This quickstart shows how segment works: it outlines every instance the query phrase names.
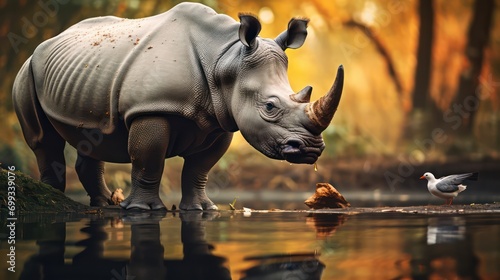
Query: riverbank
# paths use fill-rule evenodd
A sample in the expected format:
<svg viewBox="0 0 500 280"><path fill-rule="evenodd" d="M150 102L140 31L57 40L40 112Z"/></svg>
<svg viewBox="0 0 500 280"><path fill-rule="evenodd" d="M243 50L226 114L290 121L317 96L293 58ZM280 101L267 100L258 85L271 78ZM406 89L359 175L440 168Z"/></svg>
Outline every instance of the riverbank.
<svg viewBox="0 0 500 280"><path fill-rule="evenodd" d="M6 170L0 167L0 200L0 213L11 213L13 217L18 213L24 213L28 212L35 213L56 213L67 212L67 213L83 211L89 207L84 205L69 198L62 192L50 186L32 178L18 171L12 171Z"/></svg>

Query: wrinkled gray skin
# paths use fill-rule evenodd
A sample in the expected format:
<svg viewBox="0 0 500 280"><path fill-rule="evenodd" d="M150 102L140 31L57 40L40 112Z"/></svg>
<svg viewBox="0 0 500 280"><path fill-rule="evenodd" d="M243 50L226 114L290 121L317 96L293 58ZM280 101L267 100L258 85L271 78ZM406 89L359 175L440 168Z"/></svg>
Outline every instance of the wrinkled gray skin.
<svg viewBox="0 0 500 280"><path fill-rule="evenodd" d="M337 105L326 108L331 112L319 114L317 109L330 101L309 103L310 86L294 95L287 77L287 59L284 49L300 47L305 39L307 20L292 19L287 30L274 40L257 37L261 27L257 19L249 15L240 15L240 23L203 5L190 3L183 3L162 14L142 19L125 19L109 16L88 19L76 24L57 36L40 44L18 73L13 88L13 99L26 141L35 154L43 182L65 191L65 162L63 151L66 142L78 149L76 168L79 178L89 195L91 206L104 206L109 204L110 192L103 179L104 162L132 163L132 190L127 199L120 204L123 208L156 209L166 208L159 197L159 186L165 158L180 156L185 159L182 174L182 197L180 208L186 210L218 209L205 193L208 172L228 149L234 131L240 130L250 144L268 157L296 163L315 163L324 148L321 132L329 123ZM336 87L342 89L341 75ZM330 98L340 100L340 93Z"/></svg>

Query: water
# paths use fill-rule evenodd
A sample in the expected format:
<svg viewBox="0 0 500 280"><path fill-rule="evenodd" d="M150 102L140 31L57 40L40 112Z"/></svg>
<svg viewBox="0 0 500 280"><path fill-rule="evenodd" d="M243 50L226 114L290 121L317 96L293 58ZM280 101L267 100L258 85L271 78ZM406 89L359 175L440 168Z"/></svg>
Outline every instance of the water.
<svg viewBox="0 0 500 280"><path fill-rule="evenodd" d="M350 215L309 213L301 211L249 213L222 211L205 213L105 213L101 215L35 215L20 217L16 225L16 273L8 272L6 262L9 246L6 241L6 225L2 227L0 279L136 279L376 279L500 279L500 214L448 215L437 216L383 213Z"/></svg>

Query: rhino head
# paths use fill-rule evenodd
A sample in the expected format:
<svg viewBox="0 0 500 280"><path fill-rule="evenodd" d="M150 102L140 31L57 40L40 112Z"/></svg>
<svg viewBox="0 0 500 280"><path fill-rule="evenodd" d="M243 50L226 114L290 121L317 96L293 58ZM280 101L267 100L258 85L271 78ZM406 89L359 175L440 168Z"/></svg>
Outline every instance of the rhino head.
<svg viewBox="0 0 500 280"><path fill-rule="evenodd" d="M287 74L288 61L285 51L288 47L294 49L302 46L307 35L307 19L298 19L294 18L288 23L288 28L273 40L258 37L261 27L259 21L253 16L240 14L239 39L241 43L238 48L233 49L233 71L229 71L222 80L222 86L227 85L225 89L230 91L230 106L235 123L246 140L255 148L269 158L285 160L292 163L304 163L311 164L315 163L325 147L321 134L328 126L338 106L341 96L343 85L343 67L339 66L336 79L331 89L317 101L310 102L312 87L308 86L296 93L291 89Z"/></svg>

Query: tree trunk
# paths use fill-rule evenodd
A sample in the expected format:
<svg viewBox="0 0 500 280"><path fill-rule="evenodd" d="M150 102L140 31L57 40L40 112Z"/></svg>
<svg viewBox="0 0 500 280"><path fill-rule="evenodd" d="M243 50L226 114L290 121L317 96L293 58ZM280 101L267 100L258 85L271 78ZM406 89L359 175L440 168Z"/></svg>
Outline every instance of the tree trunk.
<svg viewBox="0 0 500 280"><path fill-rule="evenodd" d="M484 56L484 50L488 43L492 26L492 21L494 9L494 0L476 0L474 6L474 14L469 26L468 35L468 39L465 51L465 55L469 65L460 73L458 91L453 103L452 102L450 110L455 110L462 118L461 126L458 128L461 132L471 134L473 126L473 120L479 105L479 99L476 94L479 84L479 78L482 68Z"/></svg>
<svg viewBox="0 0 500 280"><path fill-rule="evenodd" d="M407 117L407 121L403 130L403 137L408 140L412 139L417 140L429 137L432 129L434 128L433 121L436 115L439 111L436 105L431 98L430 92L430 88L432 61L432 51L434 32L434 9L433 0L420 0L418 9L420 26L419 27L418 45L416 54L417 60L414 77L414 85L412 93L412 108Z"/></svg>
<svg viewBox="0 0 500 280"><path fill-rule="evenodd" d="M432 101L430 97L431 62L432 58L432 48L434 28L434 15L433 0L420 0L419 7L419 16L420 24L417 54L417 63L415 73L415 82L412 97L413 113L417 110L424 110L427 106Z"/></svg>

